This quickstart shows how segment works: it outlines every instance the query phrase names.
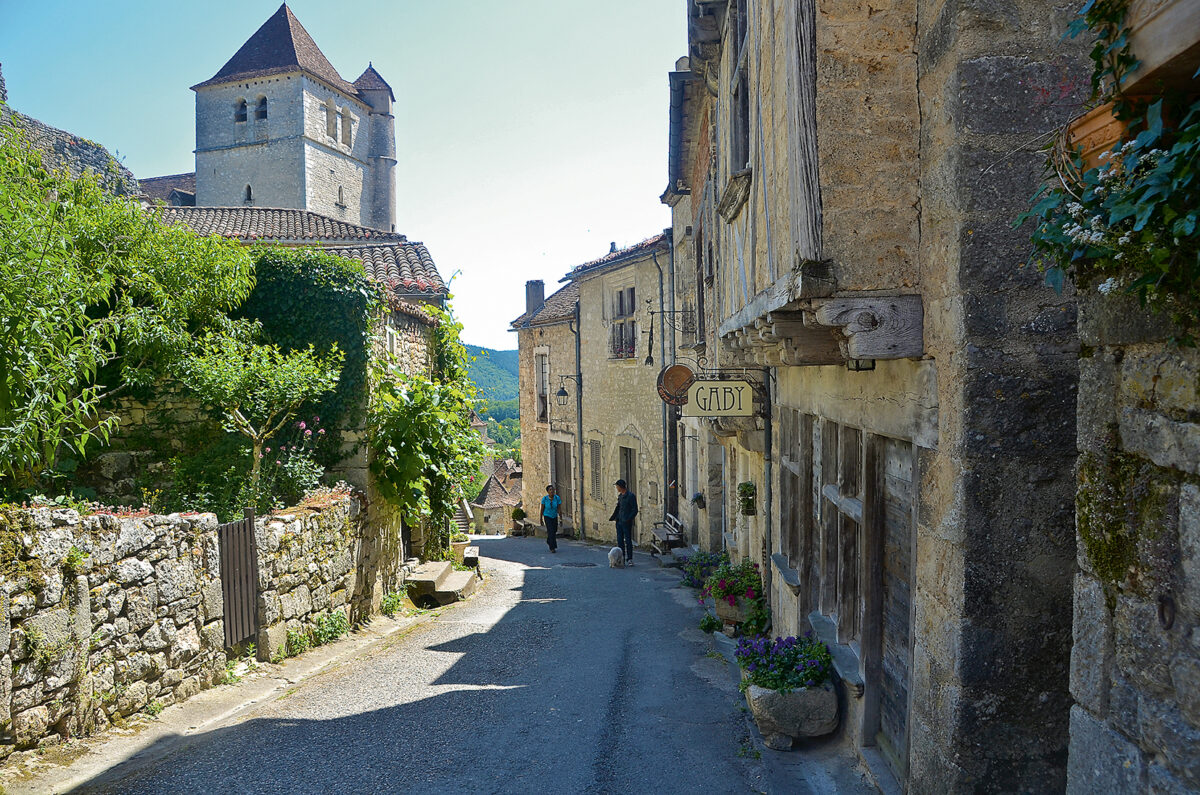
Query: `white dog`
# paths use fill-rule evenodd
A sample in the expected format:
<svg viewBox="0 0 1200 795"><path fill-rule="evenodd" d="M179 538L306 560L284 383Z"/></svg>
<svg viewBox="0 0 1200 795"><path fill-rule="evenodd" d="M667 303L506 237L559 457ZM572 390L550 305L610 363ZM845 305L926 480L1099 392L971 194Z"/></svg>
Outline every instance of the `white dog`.
<svg viewBox="0 0 1200 795"><path fill-rule="evenodd" d="M610 568L622 568L625 566L623 550L619 547L612 547L608 555L609 564Z"/></svg>

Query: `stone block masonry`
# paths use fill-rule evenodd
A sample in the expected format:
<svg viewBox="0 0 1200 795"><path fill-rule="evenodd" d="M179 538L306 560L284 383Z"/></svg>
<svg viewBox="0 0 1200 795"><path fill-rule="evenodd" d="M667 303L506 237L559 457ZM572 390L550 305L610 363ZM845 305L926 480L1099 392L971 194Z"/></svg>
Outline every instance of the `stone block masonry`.
<svg viewBox="0 0 1200 795"><path fill-rule="evenodd" d="M360 500L347 497L328 507L317 510L298 509L257 520L256 526L259 574L257 655L262 661L288 653L288 633L310 633L321 619L336 611L342 613L352 625L377 612L383 596L402 585L404 557L398 521L389 521L386 510L375 506L369 512Z"/></svg>
<svg viewBox="0 0 1200 795"><path fill-rule="evenodd" d="M225 664L217 523L213 514L136 517L81 516L70 509L10 510L0 515L0 728L0 757L35 746L51 735L78 736L96 731L155 702L164 706L187 698L221 680Z"/></svg>

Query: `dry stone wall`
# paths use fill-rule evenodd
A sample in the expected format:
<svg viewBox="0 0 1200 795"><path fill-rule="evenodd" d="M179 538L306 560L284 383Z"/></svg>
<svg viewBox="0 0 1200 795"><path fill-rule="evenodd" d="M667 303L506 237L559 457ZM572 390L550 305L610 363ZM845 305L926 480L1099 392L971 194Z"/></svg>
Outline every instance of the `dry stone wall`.
<svg viewBox="0 0 1200 795"><path fill-rule="evenodd" d="M1081 298L1079 328L1082 347L1078 412L1079 461L1076 523L1079 571L1074 580L1074 632L1070 671L1071 707L1067 792L1185 792L1200 788L1200 586L1200 358L1197 349L1179 349L1166 342L1172 330L1126 296L1092 294Z"/></svg>
<svg viewBox="0 0 1200 795"><path fill-rule="evenodd" d="M49 735L74 736L89 734L156 701L163 706L185 699L220 680L226 660L223 644L222 600L215 516L209 514L136 517L86 516L64 509L10 510L0 516L3 573L0 577L0 699L0 756L36 745Z"/></svg>
<svg viewBox="0 0 1200 795"><path fill-rule="evenodd" d="M376 612L385 593L396 590L403 581L403 553L398 521L387 521L388 514L382 505L367 511L360 499L347 497L322 510L302 510L260 518L256 523L259 574L257 655L261 661L288 652L288 631L302 635L311 632L323 618L334 612L341 612L352 625Z"/></svg>

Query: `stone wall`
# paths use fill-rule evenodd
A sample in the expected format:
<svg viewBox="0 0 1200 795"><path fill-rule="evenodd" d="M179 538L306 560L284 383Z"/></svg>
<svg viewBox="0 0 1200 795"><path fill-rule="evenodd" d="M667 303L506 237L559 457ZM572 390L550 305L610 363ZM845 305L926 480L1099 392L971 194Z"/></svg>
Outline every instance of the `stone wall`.
<svg viewBox="0 0 1200 795"><path fill-rule="evenodd" d="M259 575L257 657L264 661L287 652L288 631L303 633L313 629L320 618L334 611L341 612L354 625L378 611L383 595L397 589L402 582L404 557L398 523L383 521L380 513L365 510L360 499L346 497L323 509L298 509L259 519L256 523Z"/></svg>
<svg viewBox="0 0 1200 795"><path fill-rule="evenodd" d="M1079 572L1074 580L1074 643L1071 656L1070 689L1076 703L1071 709L1067 792L1077 793L1185 792L1200 787L1200 542L1200 351L1169 346L1170 327L1126 296L1090 294L1080 301L1079 325L1081 345L1078 427L1079 462L1076 522Z"/></svg>
<svg viewBox="0 0 1200 795"><path fill-rule="evenodd" d="M217 523L213 514L138 517L80 516L70 509L10 510L0 515L3 573L0 577L0 660L0 756L35 746L49 735L77 736L96 731L155 702L164 706L185 699L221 680L225 662Z"/></svg>

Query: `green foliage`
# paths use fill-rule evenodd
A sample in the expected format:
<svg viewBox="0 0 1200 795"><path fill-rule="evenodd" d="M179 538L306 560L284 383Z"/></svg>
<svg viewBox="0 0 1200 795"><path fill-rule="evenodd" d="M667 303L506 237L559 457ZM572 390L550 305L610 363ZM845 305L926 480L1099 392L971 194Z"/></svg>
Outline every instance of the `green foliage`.
<svg viewBox="0 0 1200 795"><path fill-rule="evenodd" d="M711 613L706 612L699 624L699 629L708 634L711 634L716 631L720 630L722 626L722 622Z"/></svg>
<svg viewBox="0 0 1200 795"><path fill-rule="evenodd" d="M317 617L312 632L312 641L314 646L320 646L332 642L349 631L349 624L345 613L338 609Z"/></svg>
<svg viewBox="0 0 1200 795"><path fill-rule="evenodd" d="M368 371L374 323L384 308L380 286L366 277L361 263L317 250L261 246L253 251L257 283L253 292L237 311L237 317L260 321L266 339L287 353L313 346L319 351L329 351L335 346L345 355L336 388L300 405L298 415L321 417L327 433L318 440L313 458L327 468L343 458L343 430L359 427L365 412Z"/></svg>
<svg viewBox="0 0 1200 795"><path fill-rule="evenodd" d="M72 545L67 555L62 564L63 569L65 574L73 576L83 573L86 569L86 562L89 557L88 553L84 552L77 547Z"/></svg>
<svg viewBox="0 0 1200 795"><path fill-rule="evenodd" d="M161 714L165 707L158 699L153 700L146 706L145 711L151 718L156 718Z"/></svg>
<svg viewBox="0 0 1200 795"><path fill-rule="evenodd" d="M450 540L457 543L469 542L469 537L466 533L459 531L452 533Z"/></svg>
<svg viewBox="0 0 1200 795"><path fill-rule="evenodd" d="M764 636L745 637L740 640L735 653L738 664L746 674L740 685L744 691L751 684L761 687L786 693L796 689L818 687L831 680L833 672L832 658L827 647L809 631L801 638L791 637L770 639Z"/></svg>
<svg viewBox="0 0 1200 795"><path fill-rule="evenodd" d="M489 420L495 420L501 422L507 420L519 420L519 399L514 398L509 400L496 400L488 399L480 401L478 411L481 416Z"/></svg>
<svg viewBox="0 0 1200 795"><path fill-rule="evenodd" d="M403 585L400 590L387 593L383 598L381 602L380 611L384 616L391 617L395 615L403 606L404 601L407 596L407 587Z"/></svg>
<svg viewBox="0 0 1200 795"><path fill-rule="evenodd" d="M199 352L188 357L180 367L180 380L203 401L221 408L226 422L226 430L240 434L251 442L250 487L258 493L261 463L268 440L283 430L304 402L334 389L343 356L335 344L327 354L317 355L312 346L284 354L278 347L249 342L233 334L208 335Z"/></svg>
<svg viewBox="0 0 1200 795"><path fill-rule="evenodd" d="M286 657L292 657L297 656L306 652L312 648L312 638L310 632L306 630L289 629L286 634Z"/></svg>
<svg viewBox="0 0 1200 795"><path fill-rule="evenodd" d="M1194 331L1200 320L1200 104L1173 95L1151 99L1125 96L1121 85L1139 63L1130 50L1126 22L1128 0L1088 0L1067 33L1072 36L1088 31L1094 34L1092 87L1094 101L1113 100L1115 116L1129 123L1128 139L1113 149L1106 162L1083 173L1083 162L1076 151L1047 158L1046 184L1034 198L1034 206L1017 220L1017 225L1031 219L1036 223L1032 237L1046 281L1060 291L1068 275L1080 286L1107 293L1119 290L1136 295L1144 306L1166 314L1182 331L1179 343L1195 344ZM1053 154L1065 149L1062 139L1047 146Z"/></svg>
<svg viewBox="0 0 1200 795"><path fill-rule="evenodd" d="M739 598L754 600L762 596L763 590L758 565L747 558L735 566L726 560L715 568L705 581L702 593L704 597L710 597L715 600L723 599L733 606Z"/></svg>
<svg viewBox="0 0 1200 795"><path fill-rule="evenodd" d="M11 486L28 487L66 451L82 457L93 441L105 442L114 427L114 418L102 410L104 400L135 386L150 384L191 348L196 330L222 326L225 312L247 297L253 278L249 255L234 242L196 236L188 230L164 225L134 201L104 194L95 176L75 179L43 167L40 153L27 145L16 127L0 130L0 476Z"/></svg>
<svg viewBox="0 0 1200 795"><path fill-rule="evenodd" d="M469 368L469 376L481 396L491 401L515 401L518 391L519 373L518 350L500 351L476 346L466 345L464 347L470 359Z"/></svg>
<svg viewBox="0 0 1200 795"><path fill-rule="evenodd" d="M697 588L703 588L706 580L718 567L729 565L729 559L727 553L723 550L719 552L700 552L680 558L680 568L683 575L681 584L688 587Z"/></svg>
<svg viewBox="0 0 1200 795"><path fill-rule="evenodd" d="M525 519L526 515L527 515L523 508L519 506L512 508L511 514L511 518L515 521L519 521Z"/></svg>
<svg viewBox="0 0 1200 795"><path fill-rule="evenodd" d="M370 466L382 497L398 509L405 521L414 525L424 521L432 530L425 552L427 557L443 555L448 542L447 524L462 497L478 489L479 469L486 451L470 422L476 392L467 375L466 353L458 338L461 327L449 313L433 310L440 317L433 344L434 378L404 374L382 362L375 368L368 424L373 456Z"/></svg>

